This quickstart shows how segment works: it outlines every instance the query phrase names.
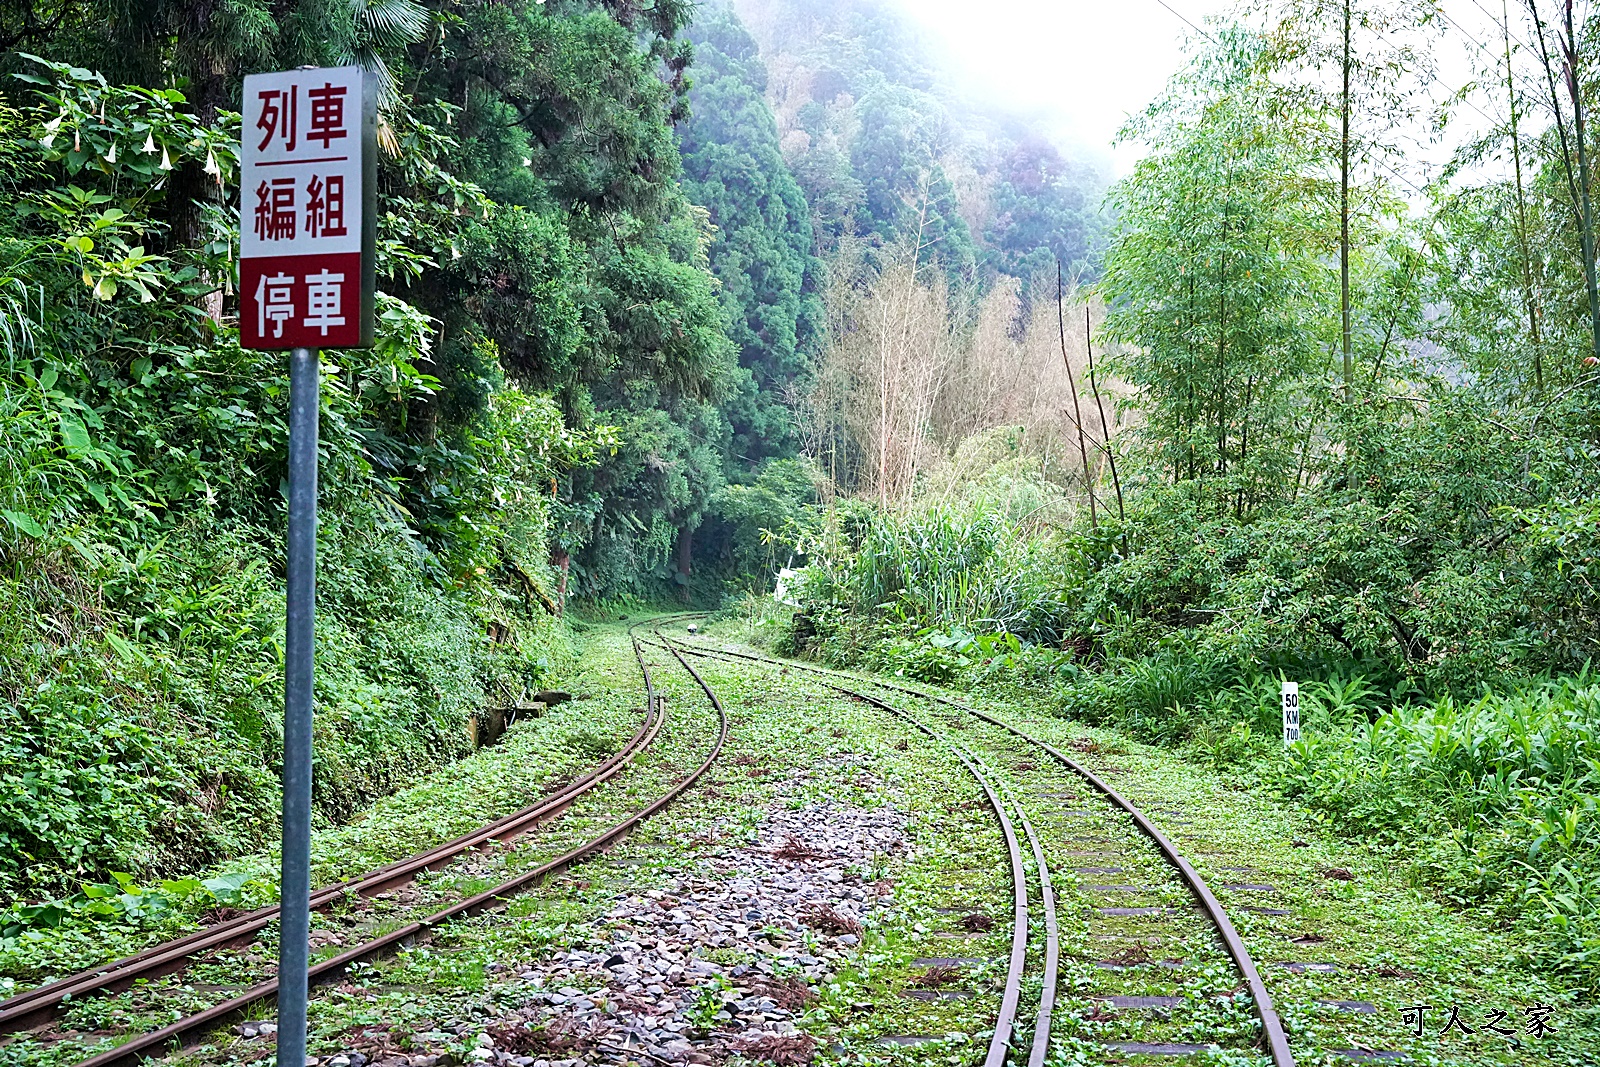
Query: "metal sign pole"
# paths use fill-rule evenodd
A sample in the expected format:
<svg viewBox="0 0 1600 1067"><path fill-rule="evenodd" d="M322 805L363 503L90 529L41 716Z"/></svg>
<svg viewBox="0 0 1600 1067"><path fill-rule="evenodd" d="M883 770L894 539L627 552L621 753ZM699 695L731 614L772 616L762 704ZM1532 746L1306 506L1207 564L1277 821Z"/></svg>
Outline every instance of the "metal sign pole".
<svg viewBox="0 0 1600 1067"><path fill-rule="evenodd" d="M282 816L282 860L280 886L280 934L277 1048L277 1067L303 1067L306 1061L309 915L309 856L311 807L315 573L316 558L319 395L319 357L316 349L296 347L290 356L289 499L287 562L286 660Z"/></svg>
<svg viewBox="0 0 1600 1067"><path fill-rule="evenodd" d="M374 341L377 195L377 80L356 64L253 74L244 77L240 161L239 341L244 349L290 351L287 582L277 1067L305 1067L307 1039L310 826L313 771L313 686L320 350L370 347Z"/></svg>

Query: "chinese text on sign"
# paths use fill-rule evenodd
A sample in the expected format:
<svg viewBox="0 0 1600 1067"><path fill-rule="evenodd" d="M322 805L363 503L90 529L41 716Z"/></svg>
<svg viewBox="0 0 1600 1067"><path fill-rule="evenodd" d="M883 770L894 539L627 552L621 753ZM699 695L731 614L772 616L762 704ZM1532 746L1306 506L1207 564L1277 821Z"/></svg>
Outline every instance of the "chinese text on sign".
<svg viewBox="0 0 1600 1067"><path fill-rule="evenodd" d="M241 235L241 342L247 348L348 347L371 344L375 112L369 80L358 66L251 75L245 80L242 140Z"/></svg>

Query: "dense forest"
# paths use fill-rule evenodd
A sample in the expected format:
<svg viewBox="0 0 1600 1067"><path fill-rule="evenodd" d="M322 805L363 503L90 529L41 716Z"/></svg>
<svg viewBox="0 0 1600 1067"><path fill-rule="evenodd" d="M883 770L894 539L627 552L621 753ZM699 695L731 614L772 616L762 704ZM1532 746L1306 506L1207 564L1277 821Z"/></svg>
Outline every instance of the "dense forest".
<svg viewBox="0 0 1600 1067"><path fill-rule="evenodd" d="M1534 930L1543 963L1594 978L1600 953L1600 690L1590 673L1600 634L1593 566L1600 539L1600 301L1597 296L1591 114L1600 99L1599 23L1548 3L1506 15L1499 41L1477 42L1472 92L1441 89L1431 55L1457 27L1436 6L1367 0L1251 4L1194 32L1186 65L1122 135L1145 155L1119 183L1012 117L958 100L911 24L872 0L654 0L21 2L0 13L0 341L7 364L0 416L0 936L12 939L119 873L150 879L204 868L268 842L275 828L281 693L286 369L280 356L238 346L238 103L245 72L359 62L381 78L378 343L324 354L315 805L332 822L470 748L474 717L557 680L570 665L569 619L639 602L695 602L761 617L781 650L940 682L1016 686L1059 709L1253 777L1394 853L1421 883ZM1438 172L1410 165L1404 129L1449 129L1495 114ZM1305 684L1307 739L1285 751L1276 739L1281 678ZM778 604L768 595L782 566L799 572Z"/></svg>
<svg viewBox="0 0 1600 1067"><path fill-rule="evenodd" d="M473 717L546 685L566 663L563 608L625 599L718 599L726 588L767 584L779 531L839 485L852 490L863 452L843 430L837 445L854 466L829 482L807 447L814 387L833 328L825 297L865 289L908 256L918 291L938 272L939 300L966 307L1060 253L1076 275L1089 269L1099 189L1046 145L994 138L992 118L951 115L907 30L869 4L836 5L827 27L791 28L786 47L829 53L849 39L852 68L809 75L783 52L791 108L779 122L764 53L732 9L676 3L245 4L13 4L0 24L4 221L0 223L0 322L6 359L0 537L5 562L0 894L26 902L120 870L146 875L201 866L264 841L275 816L281 666L286 374L281 358L237 345L238 103L245 72L360 62L380 78L379 328L372 350L324 353L317 808L334 821L469 747ZM795 108L818 134L811 148L793 147ZM948 170L988 183L958 198ZM967 328L953 310L945 335Z"/></svg>

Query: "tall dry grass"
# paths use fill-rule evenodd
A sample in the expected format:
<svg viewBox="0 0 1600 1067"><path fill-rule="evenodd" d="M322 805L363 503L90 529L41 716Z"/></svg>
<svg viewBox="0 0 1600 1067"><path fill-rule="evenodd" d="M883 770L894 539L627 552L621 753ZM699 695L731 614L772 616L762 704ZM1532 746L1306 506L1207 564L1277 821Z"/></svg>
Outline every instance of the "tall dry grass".
<svg viewBox="0 0 1600 1067"><path fill-rule="evenodd" d="M1075 489L1088 504L1087 485L1101 507L1110 502L1109 457L1127 423L1124 386L1104 376L1100 352L1091 361L1090 330L1098 329L1104 310L1079 291L1066 291L1058 309L1055 291L1025 294L1017 280L1002 279L976 303L949 289L942 274L908 252L869 278L858 251L845 247L833 263L826 301L829 313L826 346L813 391L798 404L805 450L830 476L841 492L857 494L885 506L905 506L933 480L947 487L980 472L970 465L985 453L961 444L1005 427L1013 449L1036 459L1047 478Z"/></svg>

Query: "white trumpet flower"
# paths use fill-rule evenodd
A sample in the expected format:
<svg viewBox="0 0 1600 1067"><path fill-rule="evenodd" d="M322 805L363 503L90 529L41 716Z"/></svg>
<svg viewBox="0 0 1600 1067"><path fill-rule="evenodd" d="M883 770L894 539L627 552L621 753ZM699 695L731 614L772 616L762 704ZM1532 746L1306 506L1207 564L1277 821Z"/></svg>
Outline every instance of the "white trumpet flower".
<svg viewBox="0 0 1600 1067"><path fill-rule="evenodd" d="M141 151L147 154L153 154L157 149L153 137L153 133L147 132L147 138L143 146L141 147Z"/></svg>

